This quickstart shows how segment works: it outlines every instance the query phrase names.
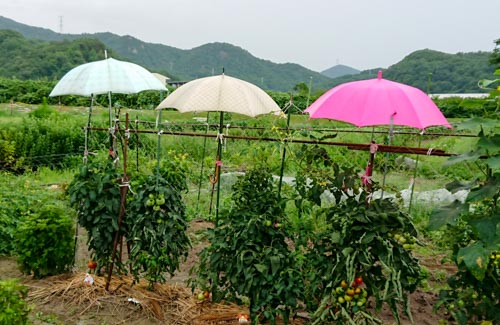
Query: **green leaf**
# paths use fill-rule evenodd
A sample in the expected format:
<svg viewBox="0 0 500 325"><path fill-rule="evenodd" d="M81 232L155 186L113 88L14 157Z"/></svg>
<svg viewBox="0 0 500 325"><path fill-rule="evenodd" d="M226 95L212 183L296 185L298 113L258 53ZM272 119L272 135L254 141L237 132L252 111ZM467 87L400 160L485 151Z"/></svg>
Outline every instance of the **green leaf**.
<svg viewBox="0 0 500 325"><path fill-rule="evenodd" d="M450 157L445 163L444 166L448 167L449 166L459 163L478 160L482 156L482 152L478 151L472 151L474 152L470 152L463 154L459 155Z"/></svg>
<svg viewBox="0 0 500 325"><path fill-rule="evenodd" d="M478 86L481 88L485 89L490 88L490 86L500 81L499 80L499 79L492 80L484 79L483 79L478 81Z"/></svg>
<svg viewBox="0 0 500 325"><path fill-rule="evenodd" d="M485 273L487 266L490 252L486 250L480 242L477 242L469 246L459 249L457 256L457 264L459 265L463 262L467 268L476 279L480 281L484 280Z"/></svg>
<svg viewBox="0 0 500 325"><path fill-rule="evenodd" d="M430 230L438 230L443 226L447 224L451 225L455 225L459 215L468 211L468 204L464 204L457 200L454 201L454 202L447 206L435 209L431 212L429 223L427 227Z"/></svg>
<svg viewBox="0 0 500 325"><path fill-rule="evenodd" d="M489 155L493 155L499 153L500 151L500 134L494 134L493 136L487 137L484 136L480 138L477 144L478 147L487 151Z"/></svg>
<svg viewBox="0 0 500 325"><path fill-rule="evenodd" d="M484 184L484 185L477 188L472 189L468 196L467 197L466 201L469 202L477 202L481 201L486 198L491 198L495 196L498 192L500 187L500 183L498 179L494 178L491 178L486 181L488 182Z"/></svg>
<svg viewBox="0 0 500 325"><path fill-rule="evenodd" d="M339 244L341 241L341 233L339 232L332 232L330 238L332 243L335 244Z"/></svg>
<svg viewBox="0 0 500 325"><path fill-rule="evenodd" d="M492 216L493 217L484 218L477 220L473 220L469 222L475 235L484 243L484 246L492 247L493 249L500 244L500 237L498 237L497 233L499 230L500 225L498 217Z"/></svg>
<svg viewBox="0 0 500 325"><path fill-rule="evenodd" d="M257 270L258 271L263 274L267 274L267 270L268 270L267 266L263 264L256 264L254 265Z"/></svg>
<svg viewBox="0 0 500 325"><path fill-rule="evenodd" d="M276 255L277 256L272 256L270 257L271 265L272 274L273 276L279 271L280 265L280 257Z"/></svg>
<svg viewBox="0 0 500 325"><path fill-rule="evenodd" d="M446 184L445 188L452 193L455 193L462 190L468 190L473 186L477 184L477 182L476 181L470 182L463 182L456 180L453 181L453 182Z"/></svg>
<svg viewBox="0 0 500 325"><path fill-rule="evenodd" d="M350 247L347 247L342 250L342 254L345 256L347 256L354 251L354 248Z"/></svg>
<svg viewBox="0 0 500 325"><path fill-rule="evenodd" d="M499 127L499 121L494 119L489 119L477 117L464 121L457 126L457 131L464 130L474 130L478 132L482 128L486 130L490 130Z"/></svg>
<svg viewBox="0 0 500 325"><path fill-rule="evenodd" d="M499 171L500 169L500 155L494 155L496 156L488 157L485 161L485 163L495 172Z"/></svg>

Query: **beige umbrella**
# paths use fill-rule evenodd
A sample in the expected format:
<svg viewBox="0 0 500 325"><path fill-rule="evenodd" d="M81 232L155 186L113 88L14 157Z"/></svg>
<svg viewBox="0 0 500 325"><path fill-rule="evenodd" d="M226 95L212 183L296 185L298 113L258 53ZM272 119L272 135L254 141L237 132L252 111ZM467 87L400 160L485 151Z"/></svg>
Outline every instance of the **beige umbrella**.
<svg viewBox="0 0 500 325"><path fill-rule="evenodd" d="M263 114L267 114L281 111L279 107L269 95L261 89L255 85L237 78L231 77L223 74L221 75L202 78L191 81L181 86L159 104L158 109L165 108L174 108L182 112L206 112L210 111L229 112L236 113L252 117Z"/></svg>
<svg viewBox="0 0 500 325"><path fill-rule="evenodd" d="M181 86L158 105L157 109L170 108L174 108L181 112L201 112L220 111L220 118L218 140L217 159L215 175L219 176L223 133L223 112L228 112L240 114L252 117L260 115L281 112L281 109L267 93L255 85L237 78L228 76L223 73L222 75L202 78L191 81ZM216 223L217 225L218 220L220 182L217 180Z"/></svg>

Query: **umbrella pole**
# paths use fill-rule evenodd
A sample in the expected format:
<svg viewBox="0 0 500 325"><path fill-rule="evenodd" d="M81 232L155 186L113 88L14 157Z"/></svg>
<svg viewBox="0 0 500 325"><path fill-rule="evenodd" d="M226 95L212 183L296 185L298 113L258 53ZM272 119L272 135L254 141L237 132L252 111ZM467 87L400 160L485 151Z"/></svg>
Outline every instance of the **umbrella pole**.
<svg viewBox="0 0 500 325"><path fill-rule="evenodd" d="M381 199L383 199L384 195L385 186L386 182L386 178L387 170L388 166L389 152L387 152L385 161L383 179L381 193ZM389 134L388 145L390 146L392 141L394 122L394 117L392 114L390 121L390 127Z"/></svg>
<svg viewBox="0 0 500 325"><path fill-rule="evenodd" d="M160 121L160 123L157 123L158 128L157 143L157 163L156 174L157 172L156 185L158 188L159 184L160 168L161 152L161 134L163 133L161 129L161 121L162 109L159 109L158 116L158 121Z"/></svg>
<svg viewBox="0 0 500 325"><path fill-rule="evenodd" d="M220 182L221 184L220 175L220 171L222 156L222 137L221 139L223 132L223 116L224 112L222 111L221 110L220 115L219 132L217 136L218 143L217 152L217 156L218 160L216 163L216 168L217 186L216 207L215 227L219 226L218 225L219 212L220 196Z"/></svg>
<svg viewBox="0 0 500 325"><path fill-rule="evenodd" d="M88 120L87 127L85 128L84 151L83 163L85 164L87 163L88 153L88 138L90 133L91 125L92 108L93 100L93 95L92 93L90 102ZM79 226L78 219L77 219L75 227L74 249L73 259L73 263L74 265L76 261L77 247L79 234L79 230L78 228Z"/></svg>
<svg viewBox="0 0 500 325"><path fill-rule="evenodd" d="M110 136L110 148L115 152L114 144L113 139L113 130L112 113L111 96L111 92L108 92L108 104L109 118Z"/></svg>
<svg viewBox="0 0 500 325"><path fill-rule="evenodd" d="M135 123L136 137L136 170L138 173L139 169L139 146L140 142L139 135L139 119L137 114L136 117Z"/></svg>
<svg viewBox="0 0 500 325"><path fill-rule="evenodd" d="M413 181L411 184L411 188L409 204L408 212L411 213L412 203L413 196L414 192L414 186L417 174L419 158L419 155L417 155L416 160L414 173L413 177ZM421 143L421 136L419 136L418 146L420 149Z"/></svg>
<svg viewBox="0 0 500 325"><path fill-rule="evenodd" d="M284 171L286 152L286 142L283 147L283 150L281 160L280 176L279 180L278 189L278 201L281 197L281 193L282 183ZM287 134L289 133L289 129L291 114L291 109L292 97L290 100L290 105L288 105L287 114L287 122L286 126Z"/></svg>
<svg viewBox="0 0 500 325"><path fill-rule="evenodd" d="M196 210L198 214L199 212L199 206L201 190L202 183L203 177L204 163L206 148L207 137L204 137L203 148L202 157L201 168L200 173L198 190L197 199L197 203ZM208 120L209 116L209 112L207 112L207 126L205 135L206 133L207 135L209 128Z"/></svg>
<svg viewBox="0 0 500 325"><path fill-rule="evenodd" d="M127 175L127 158L128 136L125 136L125 145L123 149L123 169L124 167L122 182L121 180L120 188L121 200L119 213L117 222L118 228L116 231L113 243L113 246L110 263L108 267L108 274L105 287L106 291L109 291L109 287L114 266L114 263L117 258L116 256L118 244L121 238L121 227L123 218L125 214L126 204L126 198L129 186L129 179ZM129 125L129 120L128 113L126 113L126 119L125 132L128 133Z"/></svg>

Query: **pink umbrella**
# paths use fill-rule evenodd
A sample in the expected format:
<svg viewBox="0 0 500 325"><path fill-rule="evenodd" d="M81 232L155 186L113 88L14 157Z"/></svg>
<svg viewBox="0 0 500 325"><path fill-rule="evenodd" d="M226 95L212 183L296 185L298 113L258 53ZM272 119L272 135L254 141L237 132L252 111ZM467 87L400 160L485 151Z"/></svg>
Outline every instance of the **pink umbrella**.
<svg viewBox="0 0 500 325"><path fill-rule="evenodd" d="M345 83L337 86L328 91L311 104L304 112L308 112L311 118L326 118L346 122L360 127L382 125L391 125L391 134L393 125L414 127L423 130L430 126L444 126L451 129L451 126L433 101L423 92L417 88L408 85L387 80L382 78L382 71L379 70L377 79L372 79ZM373 142L370 148L370 160L362 179L364 185L370 190L373 160L377 147ZM384 174L384 185L385 183L385 172Z"/></svg>
<svg viewBox="0 0 500 325"><path fill-rule="evenodd" d="M417 88L384 79L380 70L377 77L379 78L345 83L337 86L328 91L320 97L305 110L313 118L325 118L347 122L360 127L391 124L396 125L414 127L422 130L430 126L442 126L451 127L439 109L427 95Z"/></svg>

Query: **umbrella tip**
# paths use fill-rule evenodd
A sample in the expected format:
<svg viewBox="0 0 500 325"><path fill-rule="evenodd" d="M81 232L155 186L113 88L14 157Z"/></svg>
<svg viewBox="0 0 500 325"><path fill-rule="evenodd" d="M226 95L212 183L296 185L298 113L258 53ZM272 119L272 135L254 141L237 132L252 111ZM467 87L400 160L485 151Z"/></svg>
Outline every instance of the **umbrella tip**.
<svg viewBox="0 0 500 325"><path fill-rule="evenodd" d="M380 79L378 80L382 79L382 70L379 70L378 73L377 79Z"/></svg>

